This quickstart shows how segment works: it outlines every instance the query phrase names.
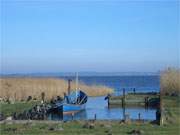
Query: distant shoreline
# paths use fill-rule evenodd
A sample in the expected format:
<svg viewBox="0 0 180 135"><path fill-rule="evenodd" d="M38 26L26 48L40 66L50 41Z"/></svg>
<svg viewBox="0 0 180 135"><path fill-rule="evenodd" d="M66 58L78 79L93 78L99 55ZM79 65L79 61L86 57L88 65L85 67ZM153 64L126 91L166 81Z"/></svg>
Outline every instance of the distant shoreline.
<svg viewBox="0 0 180 135"><path fill-rule="evenodd" d="M107 76L107 77L110 76L160 76L160 72L79 72L79 76ZM60 73L56 72L58 73L16 73L10 74L12 73L7 74L9 73L4 74L0 74L0 77L71 77L75 76L75 73L73 72L58 72Z"/></svg>

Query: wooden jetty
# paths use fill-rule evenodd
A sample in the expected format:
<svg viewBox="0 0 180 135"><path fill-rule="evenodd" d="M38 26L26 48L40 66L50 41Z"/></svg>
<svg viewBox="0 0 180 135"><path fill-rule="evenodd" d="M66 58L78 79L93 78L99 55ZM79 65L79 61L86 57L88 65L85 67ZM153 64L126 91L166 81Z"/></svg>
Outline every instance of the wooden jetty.
<svg viewBox="0 0 180 135"><path fill-rule="evenodd" d="M125 95L125 92L123 92L123 95L119 96L109 96L108 101L108 107L117 105L123 107L124 105L129 107L133 106L132 107L136 106L153 107L158 107L159 105L159 94L155 93L157 94L151 93L130 93Z"/></svg>

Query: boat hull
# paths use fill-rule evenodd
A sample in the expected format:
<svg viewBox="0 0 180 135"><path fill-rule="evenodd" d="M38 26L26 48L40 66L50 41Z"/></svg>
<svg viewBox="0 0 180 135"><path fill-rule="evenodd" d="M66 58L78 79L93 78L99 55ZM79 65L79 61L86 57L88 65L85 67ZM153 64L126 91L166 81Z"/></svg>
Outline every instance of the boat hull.
<svg viewBox="0 0 180 135"><path fill-rule="evenodd" d="M65 100L58 102L57 101L55 107L58 111L59 112L65 114L71 114L84 110L88 99L87 95L84 92L80 91L72 91L67 97L65 94L64 99Z"/></svg>
<svg viewBox="0 0 180 135"><path fill-rule="evenodd" d="M79 105L75 104L64 104L60 107L58 107L59 109L59 111L63 111L63 114L68 114L66 115L76 113L85 109L85 105L87 104L80 104L82 105L77 104Z"/></svg>

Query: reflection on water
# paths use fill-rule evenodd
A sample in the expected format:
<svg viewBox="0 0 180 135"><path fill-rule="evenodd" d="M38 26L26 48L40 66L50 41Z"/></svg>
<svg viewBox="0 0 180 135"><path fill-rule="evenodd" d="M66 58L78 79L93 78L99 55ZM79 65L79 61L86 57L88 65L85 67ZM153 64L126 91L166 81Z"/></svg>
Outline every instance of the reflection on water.
<svg viewBox="0 0 180 135"><path fill-rule="evenodd" d="M108 109L107 105L107 101L104 100L104 97L89 97L88 101L86 105L86 110L80 112L75 114L74 116L74 120L83 120L94 119L94 115L96 114L96 118L100 120L114 120L123 119L123 110L122 108L117 106L112 108L110 108ZM155 120L156 116L155 117L156 109L151 109L139 108L135 107L137 108L126 108L125 113L127 113L129 114L131 119L138 119L138 114L141 113L141 118L147 120ZM49 117L49 119L56 120L61 120L60 116L57 114L51 114ZM64 116L63 120L71 120L72 118L72 116Z"/></svg>

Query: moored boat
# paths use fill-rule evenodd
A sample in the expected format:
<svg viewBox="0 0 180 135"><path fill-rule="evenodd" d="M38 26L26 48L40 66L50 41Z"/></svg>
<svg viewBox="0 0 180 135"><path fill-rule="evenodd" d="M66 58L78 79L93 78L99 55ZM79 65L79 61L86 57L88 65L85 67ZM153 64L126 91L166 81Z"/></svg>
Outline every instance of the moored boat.
<svg viewBox="0 0 180 135"><path fill-rule="evenodd" d="M70 93L70 95L65 96L63 101L59 102L56 103L56 108L57 106L58 111L63 111L63 114L69 114L76 113L85 109L86 103L88 99L88 97L83 91L79 90L80 91L74 91Z"/></svg>
<svg viewBox="0 0 180 135"><path fill-rule="evenodd" d="M76 90L71 91L71 80L68 80L68 95L65 94L64 96L64 100L62 101L56 102L55 107L60 113L60 111L62 112L63 110L63 114L71 114L76 113L85 109L86 103L88 99L88 96L82 91L78 88L78 74L76 74Z"/></svg>

